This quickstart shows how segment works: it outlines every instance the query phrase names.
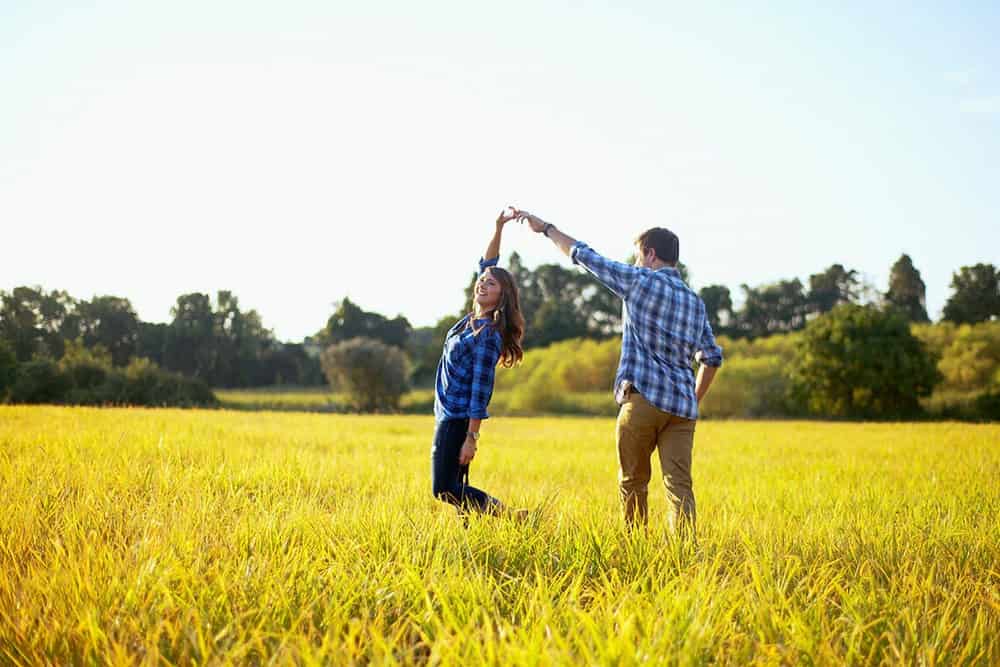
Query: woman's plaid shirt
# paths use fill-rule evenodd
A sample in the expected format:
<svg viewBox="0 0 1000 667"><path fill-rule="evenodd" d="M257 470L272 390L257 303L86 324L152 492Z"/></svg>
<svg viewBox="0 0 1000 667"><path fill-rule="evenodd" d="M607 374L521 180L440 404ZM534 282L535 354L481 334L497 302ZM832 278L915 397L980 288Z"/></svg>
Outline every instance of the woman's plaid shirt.
<svg viewBox="0 0 1000 667"><path fill-rule="evenodd" d="M501 355L501 337L489 319L480 319L469 325L469 315L466 315L448 331L443 352L437 368L434 411L437 420L452 419L485 419L489 417L487 410L493 391L496 366ZM480 259L479 274L498 263L498 258Z"/></svg>
<svg viewBox="0 0 1000 667"><path fill-rule="evenodd" d="M615 399L621 404L630 383L650 403L665 412L688 419L698 419L698 410L692 361L719 368L722 363L722 350L717 344L707 318L704 302L683 282L677 269L668 267L655 270L633 266L607 259L582 242L577 242L570 251L572 260L583 267L623 300L623 329L621 357L615 379Z"/></svg>

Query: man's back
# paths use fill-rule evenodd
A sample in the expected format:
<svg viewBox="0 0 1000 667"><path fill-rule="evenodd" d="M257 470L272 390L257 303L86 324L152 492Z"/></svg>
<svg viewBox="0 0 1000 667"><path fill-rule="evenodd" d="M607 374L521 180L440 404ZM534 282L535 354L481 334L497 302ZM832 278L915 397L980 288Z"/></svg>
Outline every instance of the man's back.
<svg viewBox="0 0 1000 667"><path fill-rule="evenodd" d="M643 268L609 260L582 243L577 243L570 254L574 262L583 266L602 283L623 299L623 333L621 358L615 379L616 397L620 403L629 384L642 394L649 403L666 412L688 419L697 419L698 411L692 362L697 360L713 367L722 363L722 354L707 319L704 303L683 281L678 270L671 267L657 269Z"/></svg>

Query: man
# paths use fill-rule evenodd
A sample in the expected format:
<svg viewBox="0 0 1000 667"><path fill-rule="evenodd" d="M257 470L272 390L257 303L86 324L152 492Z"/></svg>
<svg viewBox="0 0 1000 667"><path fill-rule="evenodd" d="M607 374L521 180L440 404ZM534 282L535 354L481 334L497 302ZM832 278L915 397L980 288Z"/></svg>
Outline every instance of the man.
<svg viewBox="0 0 1000 667"><path fill-rule="evenodd" d="M627 527L647 523L647 488L651 476L650 461L654 448L658 453L665 485L672 509L668 518L672 532L694 535L696 513L691 474L693 442L699 403L708 390L722 361L722 349L717 345L702 301L683 281L676 267L679 257L679 239L674 233L662 228L651 228L636 239L636 266L609 260L533 214L517 209L520 220L527 221L534 232L546 235L558 248L623 300L623 332L621 357L615 379L615 395L620 407L616 428L620 492ZM696 379L692 368L692 360L701 362Z"/></svg>

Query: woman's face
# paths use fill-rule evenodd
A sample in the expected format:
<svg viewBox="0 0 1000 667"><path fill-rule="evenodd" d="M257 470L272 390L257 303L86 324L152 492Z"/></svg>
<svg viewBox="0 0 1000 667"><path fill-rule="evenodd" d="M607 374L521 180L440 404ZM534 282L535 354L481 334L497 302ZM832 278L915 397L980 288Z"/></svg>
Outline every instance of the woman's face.
<svg viewBox="0 0 1000 667"><path fill-rule="evenodd" d="M488 268L479 278L476 284L474 299L478 307L480 312L486 312L496 307L500 301L502 290L499 281L494 277Z"/></svg>

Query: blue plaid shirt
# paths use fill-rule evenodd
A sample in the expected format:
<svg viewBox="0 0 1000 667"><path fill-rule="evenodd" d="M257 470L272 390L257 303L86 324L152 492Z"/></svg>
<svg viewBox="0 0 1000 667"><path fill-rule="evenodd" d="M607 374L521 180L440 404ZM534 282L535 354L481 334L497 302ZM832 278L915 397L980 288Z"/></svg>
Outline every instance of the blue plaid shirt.
<svg viewBox="0 0 1000 667"><path fill-rule="evenodd" d="M452 419L488 419L487 407L492 396L496 367L501 354L501 337L488 318L475 320L472 326L467 326L471 315L466 315L450 329L446 337L442 356L437 367L434 412L437 420ZM487 260L480 260L479 268L480 275L486 268L497 265L498 257ZM477 336L474 329L480 329Z"/></svg>
<svg viewBox="0 0 1000 667"><path fill-rule="evenodd" d="M624 402L629 385L633 386L647 401L664 412L692 420L699 417L692 360L718 368L722 363L722 350L717 344L706 314L704 303L683 281L677 269L668 267L655 270L633 266L607 259L583 243L577 242L570 251L572 260L583 267L623 300L623 331L621 356L615 379L615 396L619 403Z"/></svg>

